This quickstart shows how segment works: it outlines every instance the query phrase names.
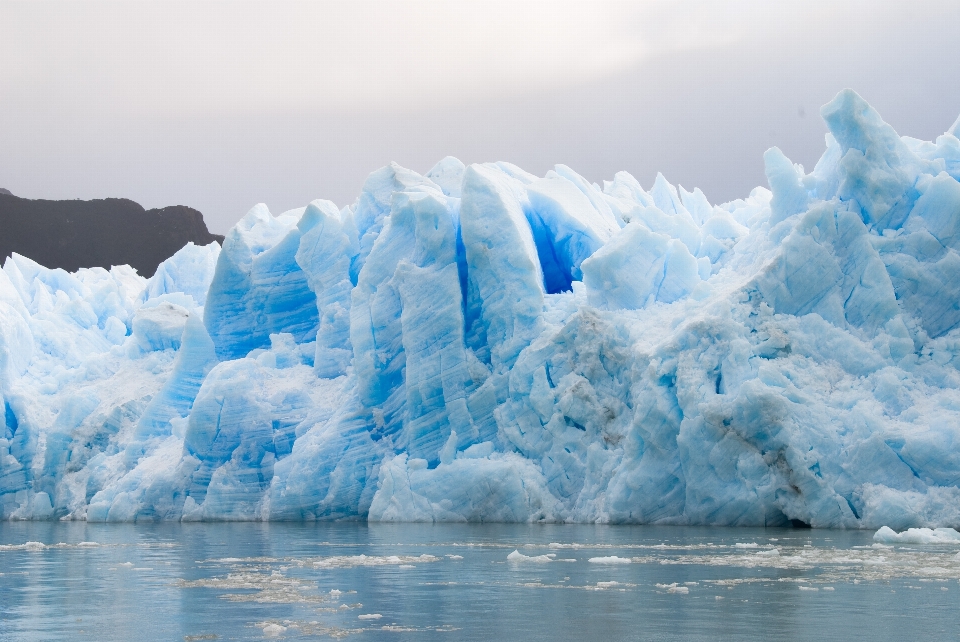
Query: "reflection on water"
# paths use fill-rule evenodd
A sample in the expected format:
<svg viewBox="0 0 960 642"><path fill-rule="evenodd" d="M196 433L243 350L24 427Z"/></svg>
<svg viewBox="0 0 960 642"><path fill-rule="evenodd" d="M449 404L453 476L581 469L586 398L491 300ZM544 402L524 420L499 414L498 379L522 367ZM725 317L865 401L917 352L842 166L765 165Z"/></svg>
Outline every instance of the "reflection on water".
<svg viewBox="0 0 960 642"><path fill-rule="evenodd" d="M846 640L853 637L957 639L960 625L960 548L945 546L884 546L872 543L872 533L810 530L530 525L224 524L97 525L82 523L15 523L0 523L0 637L4 640L190 640L354 638L360 640L707 640L725 639Z"/></svg>

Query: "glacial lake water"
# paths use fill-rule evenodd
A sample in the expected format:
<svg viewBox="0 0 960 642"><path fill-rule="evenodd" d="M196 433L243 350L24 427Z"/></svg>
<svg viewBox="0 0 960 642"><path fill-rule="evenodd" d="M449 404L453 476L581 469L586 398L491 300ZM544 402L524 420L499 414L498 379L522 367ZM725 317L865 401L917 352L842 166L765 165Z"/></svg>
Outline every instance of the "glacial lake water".
<svg viewBox="0 0 960 642"><path fill-rule="evenodd" d="M250 639L463 640L744 640L957 639L960 635L960 552L947 546L877 546L870 532L641 526L222 523L107 525L76 523L7 522L0 525L0 640L246 640Z"/></svg>

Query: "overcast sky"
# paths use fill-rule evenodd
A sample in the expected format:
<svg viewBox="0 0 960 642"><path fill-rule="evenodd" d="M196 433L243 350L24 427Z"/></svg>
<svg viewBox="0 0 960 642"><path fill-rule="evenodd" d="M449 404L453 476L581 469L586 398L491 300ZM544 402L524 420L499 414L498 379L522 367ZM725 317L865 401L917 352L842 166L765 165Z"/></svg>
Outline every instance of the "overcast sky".
<svg viewBox="0 0 960 642"><path fill-rule="evenodd" d="M761 155L773 144L810 170L822 151L825 130L818 108L846 86L861 93L902 134L933 140L960 115L960 2L721 1L450 2L4 2L0 3L0 186L27 198L132 198L147 207L182 204L202 210L212 231L223 233L258 201L276 213L326 197L342 206L354 200L367 174L392 160L423 173L446 154L468 163L507 159L538 175L563 162L597 183L627 169L648 189L658 171L689 189L700 186L714 203L737 198L764 181Z"/></svg>

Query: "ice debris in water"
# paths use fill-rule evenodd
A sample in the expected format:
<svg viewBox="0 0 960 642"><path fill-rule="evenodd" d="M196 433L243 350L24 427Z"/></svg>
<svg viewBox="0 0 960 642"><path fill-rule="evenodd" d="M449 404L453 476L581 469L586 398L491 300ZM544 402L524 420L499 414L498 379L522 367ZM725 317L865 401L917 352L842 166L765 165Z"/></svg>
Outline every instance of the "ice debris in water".
<svg viewBox="0 0 960 642"><path fill-rule="evenodd" d="M614 556L604 556L602 557L593 557L588 559L588 563L601 564L629 564L633 561L629 558Z"/></svg>
<svg viewBox="0 0 960 642"><path fill-rule="evenodd" d="M899 533L884 525L875 533L873 538L875 542L886 544L946 544L960 546L960 532L951 528L911 528Z"/></svg>
<svg viewBox="0 0 960 642"><path fill-rule="evenodd" d="M516 549L507 556L508 562L515 563L529 562L540 563L552 562L556 556L555 554L548 554L533 556L529 556L522 554Z"/></svg>
<svg viewBox="0 0 960 642"><path fill-rule="evenodd" d="M262 629L264 636L269 637L275 637L279 636L284 633L287 629L287 627L274 623L268 623L264 625L263 624Z"/></svg>
<svg viewBox="0 0 960 642"><path fill-rule="evenodd" d="M628 172L596 185L562 164L538 178L507 162L465 165L449 157L423 175L393 164L371 173L355 203L341 208L321 199L277 216L258 204L227 234L222 247L187 245L146 279L127 266L63 272L12 254L0 269L0 516L13 519L208 520L534 521L754 525L787 525L794 519L815 527L930 528L960 525L960 146L955 127L932 143L900 136L853 91L843 91L820 111L829 129L824 155L809 174L773 147L764 156L768 186L720 206L657 175L648 191Z"/></svg>

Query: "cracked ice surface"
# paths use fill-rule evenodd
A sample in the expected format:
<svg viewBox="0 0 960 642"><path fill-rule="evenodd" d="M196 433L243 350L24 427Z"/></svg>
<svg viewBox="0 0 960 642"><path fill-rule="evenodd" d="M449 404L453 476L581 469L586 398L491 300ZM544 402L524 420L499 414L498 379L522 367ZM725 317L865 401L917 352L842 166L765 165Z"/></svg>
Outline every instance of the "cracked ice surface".
<svg viewBox="0 0 960 642"><path fill-rule="evenodd" d="M764 155L768 184L741 200L713 206L699 189L690 192L658 175L649 191L625 171L599 186L560 164L541 179L505 162L468 166L448 157L424 175L392 164L371 174L355 204L340 208L322 199L276 217L258 204L227 234L223 246L186 246L145 280L127 266L65 273L13 254L0 271L0 513L12 519L191 520L569 521L779 526L796 519L818 527L960 527L960 143L952 130L930 143L900 136L853 91L844 91L820 111L829 129L824 155L809 174L774 147ZM756 564L785 564L784 556L758 556Z"/></svg>

